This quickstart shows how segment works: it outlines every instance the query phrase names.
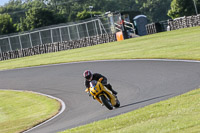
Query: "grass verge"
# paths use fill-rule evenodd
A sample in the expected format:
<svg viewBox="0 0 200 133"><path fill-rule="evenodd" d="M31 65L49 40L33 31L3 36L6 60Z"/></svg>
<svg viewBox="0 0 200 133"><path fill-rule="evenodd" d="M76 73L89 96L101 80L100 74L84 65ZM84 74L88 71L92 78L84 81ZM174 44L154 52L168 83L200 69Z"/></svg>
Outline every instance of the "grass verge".
<svg viewBox="0 0 200 133"><path fill-rule="evenodd" d="M125 40L123 41L104 44L88 47L76 49L54 53L50 53L46 54L27 57L22 58L3 61L0 61L0 70L19 68L26 67L60 63L73 62L93 60L98 60L121 59L136 59L140 58L144 59L145 58L149 59L156 58L160 59L164 58L173 59L185 59L200 60L200 36L199 38L200 32L200 27L194 27L192 28L182 29L175 31L159 33L157 34L144 36L142 37Z"/></svg>
<svg viewBox="0 0 200 133"><path fill-rule="evenodd" d="M199 133L200 131L200 89L197 89L182 95L163 101L145 107L131 112L114 117L109 119L103 120L86 125L75 128L61 132L62 133L103 133L107 132L112 133L168 133L166 132L175 133Z"/></svg>
<svg viewBox="0 0 200 133"><path fill-rule="evenodd" d="M0 90L0 133L12 133L21 132L32 127L57 114L60 108L60 103L57 101L53 99L34 93L30 92L5 90Z"/></svg>

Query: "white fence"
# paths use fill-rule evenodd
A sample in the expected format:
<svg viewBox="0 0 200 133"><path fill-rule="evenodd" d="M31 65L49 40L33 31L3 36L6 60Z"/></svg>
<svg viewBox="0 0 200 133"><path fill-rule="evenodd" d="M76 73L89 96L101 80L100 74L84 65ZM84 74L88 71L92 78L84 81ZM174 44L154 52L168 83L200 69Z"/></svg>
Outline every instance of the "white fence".
<svg viewBox="0 0 200 133"><path fill-rule="evenodd" d="M59 25L52 27L44 28L39 30L31 31L29 32L16 34L2 37L0 37L0 53L10 51L19 50L21 49L33 47L39 45L57 42L79 40L82 38L93 36L99 36L97 35L107 34L111 33L110 26L110 21L106 18L95 18L87 21L77 23L69 24Z"/></svg>
<svg viewBox="0 0 200 133"><path fill-rule="evenodd" d="M52 52L56 52L65 50L74 49L78 48L91 46L100 44L105 43L112 42L116 41L116 35L114 34L102 34L102 35L87 37L83 38L79 40L65 41L61 42L57 42L45 44L34 46L30 48L25 48L18 50L16 50L5 52L0 53L0 61L5 60L13 59L18 58L29 56L31 56L35 55L48 53Z"/></svg>

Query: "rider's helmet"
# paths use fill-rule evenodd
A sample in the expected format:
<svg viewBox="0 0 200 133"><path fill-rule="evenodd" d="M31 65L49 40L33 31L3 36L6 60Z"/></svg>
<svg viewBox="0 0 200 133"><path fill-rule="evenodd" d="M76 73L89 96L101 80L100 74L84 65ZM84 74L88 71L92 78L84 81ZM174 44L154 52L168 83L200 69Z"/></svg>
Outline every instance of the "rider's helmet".
<svg viewBox="0 0 200 133"><path fill-rule="evenodd" d="M91 81L93 76L92 72L88 70L87 70L85 71L84 71L83 75L85 79L86 77L86 80Z"/></svg>

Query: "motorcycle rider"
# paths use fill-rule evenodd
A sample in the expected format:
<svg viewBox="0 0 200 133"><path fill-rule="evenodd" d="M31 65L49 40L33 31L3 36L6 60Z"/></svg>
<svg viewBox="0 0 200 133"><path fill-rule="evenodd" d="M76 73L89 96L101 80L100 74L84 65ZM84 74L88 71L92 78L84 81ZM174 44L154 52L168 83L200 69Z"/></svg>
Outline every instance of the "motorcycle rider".
<svg viewBox="0 0 200 133"><path fill-rule="evenodd" d="M101 80L102 85L103 85L108 89L115 95L117 95L117 92L114 90L113 90L111 85L107 83L107 78L104 76L98 73L94 73L94 75L92 72L88 70L87 70L85 71L84 71L83 75L85 79L85 84L86 88L89 88L90 87L90 83L92 80L96 80L97 81L101 78L103 78L102 82Z"/></svg>

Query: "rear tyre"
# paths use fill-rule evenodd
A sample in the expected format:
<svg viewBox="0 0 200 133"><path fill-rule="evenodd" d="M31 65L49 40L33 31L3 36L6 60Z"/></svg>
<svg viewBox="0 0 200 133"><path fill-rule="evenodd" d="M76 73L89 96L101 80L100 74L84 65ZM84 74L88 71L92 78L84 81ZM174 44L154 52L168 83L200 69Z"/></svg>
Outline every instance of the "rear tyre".
<svg viewBox="0 0 200 133"><path fill-rule="evenodd" d="M117 105L113 106L117 108L120 107L120 103L118 99L116 97L116 104Z"/></svg>
<svg viewBox="0 0 200 133"><path fill-rule="evenodd" d="M100 99L106 107L110 110L114 109L113 108L113 107L109 99L107 99L103 94L102 96L101 94Z"/></svg>

